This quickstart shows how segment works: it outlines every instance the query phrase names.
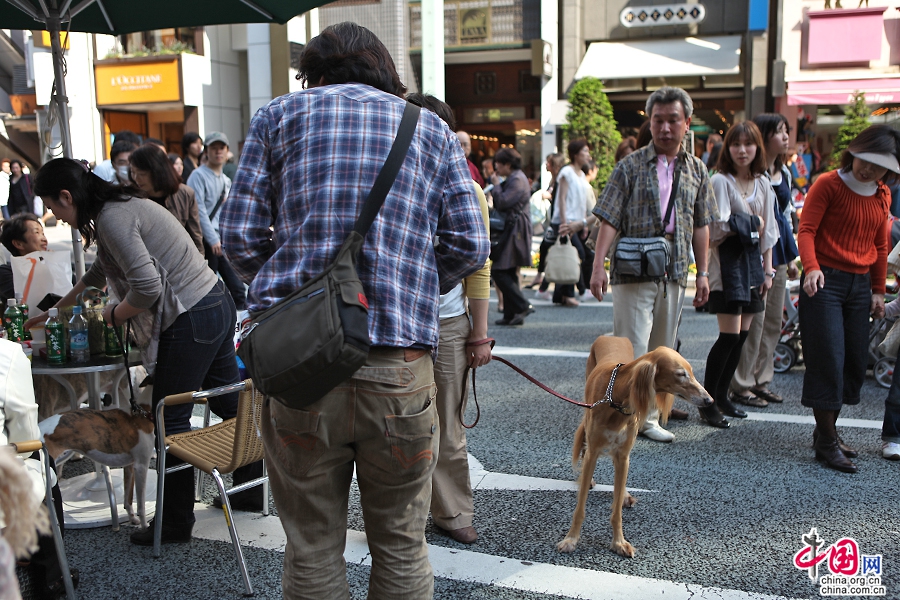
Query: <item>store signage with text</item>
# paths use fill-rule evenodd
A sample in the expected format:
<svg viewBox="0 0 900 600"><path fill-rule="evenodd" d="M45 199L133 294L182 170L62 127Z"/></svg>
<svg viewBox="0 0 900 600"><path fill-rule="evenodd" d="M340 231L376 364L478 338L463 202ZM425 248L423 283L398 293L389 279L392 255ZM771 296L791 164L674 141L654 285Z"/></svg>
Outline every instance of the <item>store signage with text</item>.
<svg viewBox="0 0 900 600"><path fill-rule="evenodd" d="M100 64L95 67L98 106L162 102L181 102L181 91L178 58L173 58L162 61L106 64Z"/></svg>

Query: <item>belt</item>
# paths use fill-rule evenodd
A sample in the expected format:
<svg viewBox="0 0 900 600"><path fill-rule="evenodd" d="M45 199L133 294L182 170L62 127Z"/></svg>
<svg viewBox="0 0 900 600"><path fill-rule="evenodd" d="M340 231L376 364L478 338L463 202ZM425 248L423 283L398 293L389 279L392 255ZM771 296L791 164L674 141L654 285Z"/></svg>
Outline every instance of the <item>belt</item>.
<svg viewBox="0 0 900 600"><path fill-rule="evenodd" d="M370 348L370 354L377 354L383 356L403 357L406 362L411 362L420 358L425 355L430 353L430 350L419 348L415 348L411 347L405 348L385 346L374 346Z"/></svg>

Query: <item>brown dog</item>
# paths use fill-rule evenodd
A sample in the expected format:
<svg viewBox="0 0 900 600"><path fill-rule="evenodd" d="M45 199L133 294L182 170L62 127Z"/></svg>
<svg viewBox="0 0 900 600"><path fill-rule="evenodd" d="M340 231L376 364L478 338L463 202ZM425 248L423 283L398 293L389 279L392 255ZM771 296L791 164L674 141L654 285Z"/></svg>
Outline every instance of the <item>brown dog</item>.
<svg viewBox="0 0 900 600"><path fill-rule="evenodd" d="M124 467L124 505L131 523L140 525L143 530L147 527L145 507L145 489L150 460L155 448L154 426L151 420L116 409L102 411L90 409L81 409L55 415L39 423L41 433L50 456L56 460L65 450L74 450L108 467ZM136 518L132 505L135 486L138 498L138 513Z"/></svg>
<svg viewBox="0 0 900 600"><path fill-rule="evenodd" d="M592 404L605 397L614 367L619 363L625 363L618 370L612 395L613 402L623 407L624 414L605 404L586 409L583 419L576 432L573 448L572 463L576 471L579 458L583 456L577 504L568 535L556 545L560 552L573 552L577 545L585 515L585 506L597 461L601 453L611 454L614 466L614 495L610 520L613 530L612 550L623 556L633 557L635 551L633 546L625 540L622 528L622 507L632 507L637 500L626 491L630 452L637 436L639 424L643 422L654 401L664 420L669 413L675 396L701 407L711 405L713 400L694 376L690 365L681 355L669 348L661 347L635 360L631 342L625 338L601 336L593 343L587 363L587 377L584 400Z"/></svg>

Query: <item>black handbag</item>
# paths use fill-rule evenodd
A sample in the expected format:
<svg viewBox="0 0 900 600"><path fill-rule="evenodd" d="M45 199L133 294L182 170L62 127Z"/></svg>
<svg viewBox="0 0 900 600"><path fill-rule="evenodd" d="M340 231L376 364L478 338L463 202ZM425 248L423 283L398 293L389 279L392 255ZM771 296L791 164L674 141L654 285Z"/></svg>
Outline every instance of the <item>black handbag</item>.
<svg viewBox="0 0 900 600"><path fill-rule="evenodd" d="M506 212L494 209L489 214L490 243L492 247L500 245L508 236L507 226L508 216Z"/></svg>
<svg viewBox="0 0 900 600"><path fill-rule="evenodd" d="M420 108L407 102L398 133L385 163L378 175L352 231L343 244L335 261L320 274L306 282L302 287L266 310L252 316L252 322L242 335L238 352L257 388L291 408L303 408L318 400L356 372L366 362L371 342L368 331L368 302L356 271L356 259L364 239L394 182L407 154L417 124Z"/></svg>

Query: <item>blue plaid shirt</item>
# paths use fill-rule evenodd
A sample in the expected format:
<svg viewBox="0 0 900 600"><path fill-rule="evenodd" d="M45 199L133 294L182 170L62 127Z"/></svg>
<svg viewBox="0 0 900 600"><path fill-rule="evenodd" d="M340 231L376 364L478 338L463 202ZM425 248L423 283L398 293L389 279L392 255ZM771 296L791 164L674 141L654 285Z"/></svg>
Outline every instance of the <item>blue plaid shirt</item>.
<svg viewBox="0 0 900 600"><path fill-rule="evenodd" d="M252 120L231 192L221 211L220 232L225 253L239 276L250 284L248 308L251 312L265 310L326 268L334 259L354 223L396 136L405 104L402 99L359 83L318 87L282 96L259 110ZM369 302L369 332L373 345L403 347L414 345L437 347L439 294L449 292L460 280L483 266L489 254L489 243L477 198L458 138L434 113L422 110L408 155L387 198L366 237L356 265Z"/></svg>

